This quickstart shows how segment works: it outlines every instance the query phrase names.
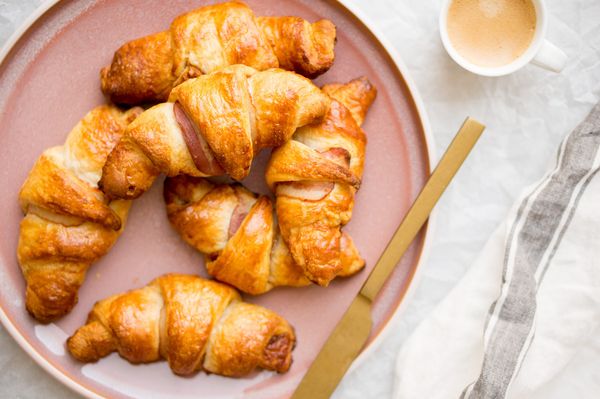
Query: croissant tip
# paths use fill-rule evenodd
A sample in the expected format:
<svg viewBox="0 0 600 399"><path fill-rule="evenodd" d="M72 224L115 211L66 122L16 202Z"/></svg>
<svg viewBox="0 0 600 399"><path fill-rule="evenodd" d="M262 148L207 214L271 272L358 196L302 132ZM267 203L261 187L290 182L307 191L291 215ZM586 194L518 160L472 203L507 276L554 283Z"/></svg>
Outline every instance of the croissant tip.
<svg viewBox="0 0 600 399"><path fill-rule="evenodd" d="M83 362L94 362L107 355L115 349L115 343L111 333L101 323L94 321L79 328L72 336L67 339L66 344L68 352L77 360Z"/></svg>
<svg viewBox="0 0 600 399"><path fill-rule="evenodd" d="M331 279L313 276L307 276L308 279L313 283L321 287L328 287L328 286L331 281Z"/></svg>
<svg viewBox="0 0 600 399"><path fill-rule="evenodd" d="M267 368L271 368L279 373L284 373L288 371L292 362L291 354L296 344L294 334L284 333L282 334L276 334L271 336L266 347L265 346L264 354L268 363Z"/></svg>
<svg viewBox="0 0 600 399"><path fill-rule="evenodd" d="M111 223L111 228L116 231L120 230L122 226L122 223L119 217L115 217Z"/></svg>
<svg viewBox="0 0 600 399"><path fill-rule="evenodd" d="M103 67L100 71L100 75L102 91L105 92L106 88L106 81L109 70L109 67Z"/></svg>
<svg viewBox="0 0 600 399"><path fill-rule="evenodd" d="M53 307L47 306L51 301L35 294L29 285L28 285L26 293L26 309L29 314L39 322L43 324L48 324L57 320L71 311L77 302L77 296L73 299L67 298L67 300L60 303L54 304L57 305Z"/></svg>

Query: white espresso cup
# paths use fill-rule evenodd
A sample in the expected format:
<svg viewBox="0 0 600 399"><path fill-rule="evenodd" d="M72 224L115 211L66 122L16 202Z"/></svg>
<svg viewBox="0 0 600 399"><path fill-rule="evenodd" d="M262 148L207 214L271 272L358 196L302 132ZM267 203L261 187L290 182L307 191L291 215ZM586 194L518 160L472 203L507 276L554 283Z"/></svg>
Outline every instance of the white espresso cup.
<svg viewBox="0 0 600 399"><path fill-rule="evenodd" d="M511 62L505 65L494 67L483 66L475 64L464 57L455 49L449 37L448 30L448 13L451 5L454 0L444 0L440 14L439 25L442 42L447 52L455 62L465 69L476 74L486 76L500 76L512 73L531 63L551 71L560 72L566 65L567 57L565 53L549 41L545 39L547 28L548 17L546 8L543 0L531 0L535 8L536 18L536 30L529 46L522 54Z"/></svg>

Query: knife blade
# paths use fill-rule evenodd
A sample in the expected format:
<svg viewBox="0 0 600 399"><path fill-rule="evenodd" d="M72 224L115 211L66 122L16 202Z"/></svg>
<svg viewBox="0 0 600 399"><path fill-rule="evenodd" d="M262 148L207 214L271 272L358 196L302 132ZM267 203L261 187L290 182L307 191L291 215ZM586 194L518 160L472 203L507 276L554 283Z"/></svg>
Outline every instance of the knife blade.
<svg viewBox="0 0 600 399"><path fill-rule="evenodd" d="M359 292L336 326L293 394L292 399L314 399L329 398L369 337L372 325L371 314L371 305L388 277L427 220L435 205L485 129L484 125L469 117L463 124L409 210Z"/></svg>

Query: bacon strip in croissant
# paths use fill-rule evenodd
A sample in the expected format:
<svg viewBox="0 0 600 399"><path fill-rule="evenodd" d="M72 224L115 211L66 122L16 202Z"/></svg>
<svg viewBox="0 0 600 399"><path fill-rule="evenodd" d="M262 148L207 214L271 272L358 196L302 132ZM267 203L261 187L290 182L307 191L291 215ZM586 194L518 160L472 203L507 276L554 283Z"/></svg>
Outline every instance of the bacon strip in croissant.
<svg viewBox="0 0 600 399"><path fill-rule="evenodd" d="M376 95L376 90L365 77L344 84L328 85L322 89L334 100L322 123L303 126L294 134L293 139L274 150L266 170L266 182L276 195L276 211L282 235L295 261L303 269L305 277L318 284L324 286L343 271L344 247L355 247L345 242L349 237L341 233L341 227L350 220L354 203L354 196L359 186L364 164L366 137L360 126ZM355 269L364 266L364 261L356 252L351 258Z"/></svg>
<svg viewBox="0 0 600 399"><path fill-rule="evenodd" d="M47 149L37 160L22 187L19 196L20 205L25 215L21 223L17 254L19 263L27 284L26 293L26 309L38 320L48 322L69 312L76 303L78 290L83 282L88 267L107 252L123 230L130 203L122 200L108 201L97 187L103 165L109 153L121 137L125 128L142 110L137 108L124 112L113 106L100 106L88 113L75 127L68 136L64 145Z"/></svg>
<svg viewBox="0 0 600 399"><path fill-rule="evenodd" d="M189 375L200 370L221 375L236 377L246 375L257 368L285 372L289 369L292 359L291 353L295 343L295 334L288 322L271 310L255 305L242 302L238 292L229 286L190 275L167 274L156 279L146 287L110 297L96 303L88 317L87 323L76 331L67 341L67 347L72 356L83 362L93 362L115 351L132 363L154 362L162 358L166 359L174 374Z"/></svg>
<svg viewBox="0 0 600 399"><path fill-rule="evenodd" d="M128 42L116 51L111 65L101 70L102 91L114 102L132 104L143 102L165 101L173 87L187 79L210 73L232 64L244 64L260 70L278 67L313 78L327 71L333 63L336 34L335 24L327 20L321 20L312 24L299 17L255 17L251 9L243 3L237 1L202 7L182 15L174 20L169 30Z"/></svg>
<svg viewBox="0 0 600 399"><path fill-rule="evenodd" d="M247 66L236 65L217 72L189 80L173 89L168 102L157 105L147 110L127 128L125 136L108 157L100 184L103 191L111 198L131 199L136 198L146 191L161 172L171 176L182 174L194 176L212 176L226 173L238 181L248 175L253 157L262 148L281 145L291 137L297 128L321 120L329 107L330 99L308 79L291 72L275 69L259 72Z"/></svg>

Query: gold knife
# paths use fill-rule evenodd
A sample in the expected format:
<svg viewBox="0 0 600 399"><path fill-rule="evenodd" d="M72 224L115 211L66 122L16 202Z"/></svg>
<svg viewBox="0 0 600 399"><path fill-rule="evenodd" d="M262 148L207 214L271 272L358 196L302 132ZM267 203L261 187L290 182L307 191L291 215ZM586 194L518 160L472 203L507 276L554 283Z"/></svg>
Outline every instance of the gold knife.
<svg viewBox="0 0 600 399"><path fill-rule="evenodd" d="M294 393L291 399L318 399L330 397L352 362L359 353L369 336L371 329L371 305L386 280L428 218L433 208L483 132L485 126L471 118L467 118L411 207L361 289L326 342Z"/></svg>

